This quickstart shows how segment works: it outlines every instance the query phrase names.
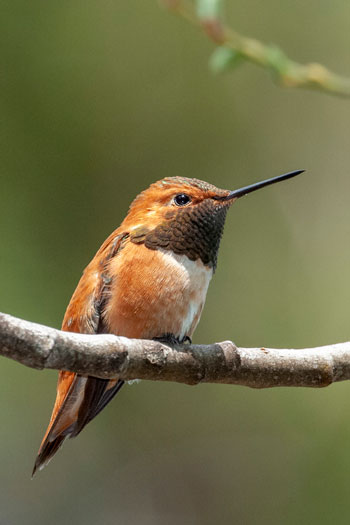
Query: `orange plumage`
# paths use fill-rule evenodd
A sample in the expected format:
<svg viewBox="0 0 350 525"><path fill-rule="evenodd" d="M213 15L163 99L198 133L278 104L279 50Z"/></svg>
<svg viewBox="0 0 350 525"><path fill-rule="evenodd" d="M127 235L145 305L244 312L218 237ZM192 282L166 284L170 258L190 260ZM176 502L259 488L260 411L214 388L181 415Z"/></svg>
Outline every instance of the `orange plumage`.
<svg viewBox="0 0 350 525"><path fill-rule="evenodd" d="M208 286L213 270L210 264L205 265L200 259L192 261L184 254L174 254L172 250L147 248L144 241L145 237L161 224L167 223L166 215L169 210L180 210L173 201L174 196L185 193L190 196L192 207L218 194L227 195L228 191L220 190L205 184L205 189L196 186L191 179L175 179L159 181L137 197L131 206L127 216L120 226L108 237L85 270L67 308L61 330L85 333L112 333L133 338L161 338L170 335L180 340L191 336L199 320ZM67 371L61 371L58 378L57 395L49 425L38 453L33 472L46 465L67 437L74 437L101 411L122 386L123 382L118 380L106 380L90 377L86 378ZM227 208L230 203L217 202L219 207Z"/></svg>
<svg viewBox="0 0 350 525"><path fill-rule="evenodd" d="M219 189L203 181L181 177L167 178L153 184L134 200L124 221L104 242L84 272L67 308L61 330L84 333L111 333L132 338L156 338L181 341L191 338L200 318L209 283L216 266L217 254L222 233L227 209L239 197L263 186L294 176L295 172L232 192ZM37 455L33 473L47 464L67 437L75 437L106 405L122 387L123 382L117 378L110 380L88 377L61 370L58 380L56 400L48 427Z"/></svg>

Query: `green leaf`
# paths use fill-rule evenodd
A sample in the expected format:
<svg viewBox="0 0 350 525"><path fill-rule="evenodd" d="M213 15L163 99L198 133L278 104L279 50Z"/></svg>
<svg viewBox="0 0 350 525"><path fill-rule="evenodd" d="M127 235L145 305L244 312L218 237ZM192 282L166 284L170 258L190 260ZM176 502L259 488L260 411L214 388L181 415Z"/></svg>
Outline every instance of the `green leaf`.
<svg viewBox="0 0 350 525"><path fill-rule="evenodd" d="M289 60L283 51L276 45L271 44L266 48L267 52L267 60L268 64L276 74L283 75L286 71L288 67Z"/></svg>
<svg viewBox="0 0 350 525"><path fill-rule="evenodd" d="M244 59L240 52L233 50L223 46L218 46L212 54L209 60L209 68L212 73L216 74L221 73L229 69L233 69L242 63Z"/></svg>
<svg viewBox="0 0 350 525"><path fill-rule="evenodd" d="M197 14L200 19L217 19L220 17L222 5L222 0L196 0L196 8Z"/></svg>

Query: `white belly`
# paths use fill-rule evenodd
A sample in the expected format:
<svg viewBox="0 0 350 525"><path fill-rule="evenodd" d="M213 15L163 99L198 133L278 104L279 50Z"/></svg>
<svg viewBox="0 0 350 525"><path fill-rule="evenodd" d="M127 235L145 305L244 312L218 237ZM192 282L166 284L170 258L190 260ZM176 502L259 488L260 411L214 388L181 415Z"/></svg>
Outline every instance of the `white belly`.
<svg viewBox="0 0 350 525"><path fill-rule="evenodd" d="M186 255L179 255L170 251L160 250L166 267L172 276L176 275L177 285L182 296L181 301L184 314L182 317L182 325L179 334L173 334L181 340L187 335L191 337L199 321L202 310L204 305L209 284L213 274L213 270L205 266L201 260L191 261Z"/></svg>
<svg viewBox="0 0 350 525"><path fill-rule="evenodd" d="M128 337L150 339L170 334L181 340L187 336L191 337L198 322L203 308L209 283L213 273L212 269L205 266L200 260L190 261L186 255L178 255L166 250L151 250L142 245L130 243L123 250L120 257L113 258L111 262L111 273L116 276L112 282L109 301L104 316L109 332Z"/></svg>

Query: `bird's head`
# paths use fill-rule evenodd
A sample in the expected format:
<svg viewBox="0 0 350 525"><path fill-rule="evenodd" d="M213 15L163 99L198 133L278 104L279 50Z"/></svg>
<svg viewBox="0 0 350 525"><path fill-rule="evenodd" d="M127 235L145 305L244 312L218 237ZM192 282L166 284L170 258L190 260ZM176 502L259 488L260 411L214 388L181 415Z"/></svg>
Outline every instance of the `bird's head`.
<svg viewBox="0 0 350 525"><path fill-rule="evenodd" d="M228 208L240 197L263 187L292 177L303 172L299 170L232 191L220 189L206 182L196 179L181 177L169 177L154 183L147 189L138 195L131 205L127 216L122 225L130 234L130 240L137 244L144 244L147 248L156 249L170 250L179 255L185 255L191 260L200 259L205 266L216 267L218 250Z"/></svg>

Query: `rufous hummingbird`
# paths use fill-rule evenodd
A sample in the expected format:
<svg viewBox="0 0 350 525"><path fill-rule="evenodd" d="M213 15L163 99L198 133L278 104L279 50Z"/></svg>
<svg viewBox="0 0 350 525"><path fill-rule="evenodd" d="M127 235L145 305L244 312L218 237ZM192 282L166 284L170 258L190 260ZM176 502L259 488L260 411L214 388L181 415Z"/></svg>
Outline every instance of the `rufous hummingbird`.
<svg viewBox="0 0 350 525"><path fill-rule="evenodd" d="M219 245L228 208L240 197L264 187L299 175L304 170L298 170L232 191L219 189L212 185L197 179L178 177L165 178L153 184L133 201L126 217L120 226L107 238L85 270L67 308L61 330L90 334L110 333L131 338L154 339L179 343L190 341L201 315L209 283L216 268ZM33 471L43 468L54 455L67 437L75 437L112 399L124 384L123 380L116 378L110 380L83 376L69 371L59 371L57 395L49 425L39 450Z"/></svg>

